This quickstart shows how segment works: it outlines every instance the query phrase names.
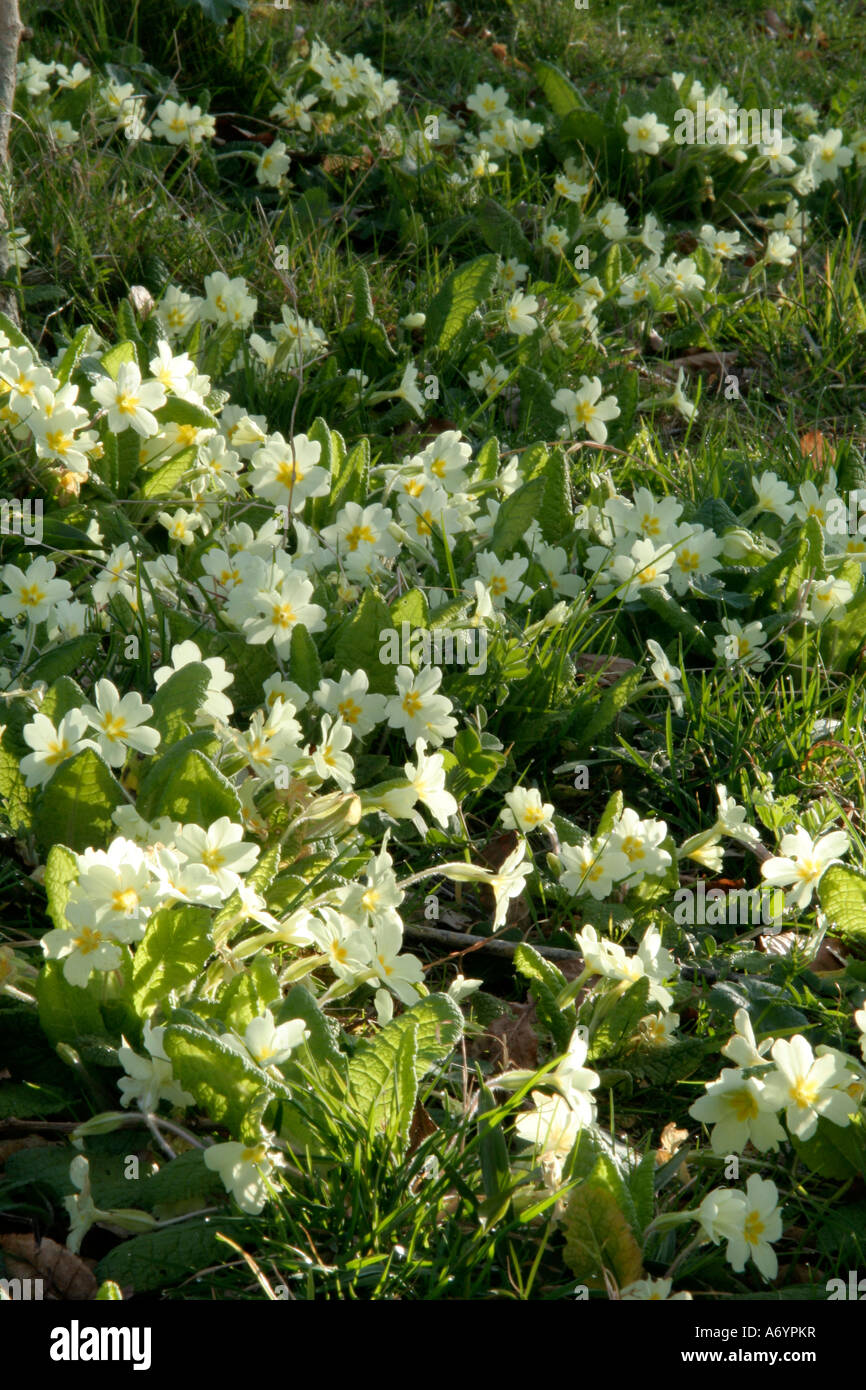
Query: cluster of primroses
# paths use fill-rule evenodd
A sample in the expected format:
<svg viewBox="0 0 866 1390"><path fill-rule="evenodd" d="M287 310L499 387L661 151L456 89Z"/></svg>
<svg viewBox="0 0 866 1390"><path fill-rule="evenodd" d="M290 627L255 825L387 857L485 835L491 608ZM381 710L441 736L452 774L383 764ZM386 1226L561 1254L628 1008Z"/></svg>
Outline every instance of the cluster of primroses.
<svg viewBox="0 0 866 1390"><path fill-rule="evenodd" d="M591 164L572 155L551 175L549 202L520 214L535 266L515 255L502 255L497 286L482 315L483 331L459 365L466 386L484 410L496 406L507 424L525 340L531 338L544 356L537 386L547 391L551 408L562 416L560 435L606 442L609 423L620 418L621 405L596 372L573 379L572 360L590 345L603 365L602 335L620 334L624 315L637 316L642 333L671 316L680 322L741 296L744 285L770 269L791 267L811 220L801 201L829 182L853 175L866 164L866 131L819 130L820 114L803 102L784 111L785 122L767 139L745 135L737 125L737 103L724 86L710 90L676 72L671 80L685 111L702 105L711 135L697 138L689 153L698 158L714 147L714 124L725 123L722 156L747 164L763 184L762 215L753 218L752 237L706 223L695 229L695 248L683 255L674 244L682 228L665 228L652 211L631 228L625 207L607 196ZM497 195L497 178L537 149L556 123L544 106L532 106L533 120L516 112L506 88L481 81L465 99L466 118L441 108L414 113L401 108L398 83L383 77L363 54L346 55L303 37L270 117L298 149L339 137L377 149L377 157L411 178L437 176L465 196ZM164 97L149 115L145 94L78 64L71 69L30 56L19 64L19 86L53 140L72 145L79 137L69 122L53 119L54 102L69 88L89 87L98 130L121 129L130 141L158 140L185 148L193 159L215 135L215 121L197 105ZM200 320L250 329L257 301L243 277L217 273L207 277L204 298L175 285L166 289L158 310L168 334L181 338ZM326 358L329 332L287 305L266 334L251 332L248 343L264 372L286 373ZM412 359L399 365L399 380L372 381L355 368L358 407L402 398L419 417L429 409ZM622 122L630 153L643 161L683 155L669 127L650 111ZM281 136L265 148L250 147L259 183L283 188L292 161L288 143ZM662 405L692 421L698 408L685 392L683 369L668 391L642 400L640 410ZM28 258L26 229L17 228L12 249L22 267ZM406 315L406 326L419 327L423 314Z"/></svg>

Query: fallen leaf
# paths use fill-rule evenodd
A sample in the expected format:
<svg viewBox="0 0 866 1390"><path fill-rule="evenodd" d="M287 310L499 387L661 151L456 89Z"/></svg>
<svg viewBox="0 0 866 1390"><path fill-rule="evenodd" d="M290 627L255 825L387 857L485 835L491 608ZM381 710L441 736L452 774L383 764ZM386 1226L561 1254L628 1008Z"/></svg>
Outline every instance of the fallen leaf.
<svg viewBox="0 0 866 1390"><path fill-rule="evenodd" d="M659 1148L655 1152L656 1167L661 1167L672 1159L688 1138L688 1131L677 1128L675 1122L668 1122L661 1132ZM683 1162L677 1172L677 1176L682 1183L689 1181L690 1175L687 1166Z"/></svg>
<svg viewBox="0 0 866 1390"><path fill-rule="evenodd" d="M438 1127L422 1104L417 1099L410 1127L407 1156L411 1156L418 1149L425 1139L438 1131Z"/></svg>
<svg viewBox="0 0 866 1390"><path fill-rule="evenodd" d="M836 451L826 438L821 431L807 431L800 439L801 454L805 457L813 458L818 465L823 465L825 459L829 459L831 463L835 461Z"/></svg>
<svg viewBox="0 0 866 1390"><path fill-rule="evenodd" d="M523 1005L511 1005L518 1011L514 1014L506 1014L494 1020L484 1032L470 1046L470 1054L477 1059L490 1059L498 1070L522 1069L533 1070L537 1069L538 1051L538 1040L534 1025L536 1017L535 1005L530 1002Z"/></svg>
<svg viewBox="0 0 866 1390"><path fill-rule="evenodd" d="M93 1300L99 1286L91 1266L77 1255L47 1237L38 1242L32 1234L9 1234L0 1237L0 1247L9 1278L38 1278L44 1281L44 1298L49 1299L71 1301Z"/></svg>
<svg viewBox="0 0 866 1390"><path fill-rule="evenodd" d="M52 1147L51 1143L41 1135L30 1135L0 1141L0 1167L13 1154L21 1150L39 1147Z"/></svg>

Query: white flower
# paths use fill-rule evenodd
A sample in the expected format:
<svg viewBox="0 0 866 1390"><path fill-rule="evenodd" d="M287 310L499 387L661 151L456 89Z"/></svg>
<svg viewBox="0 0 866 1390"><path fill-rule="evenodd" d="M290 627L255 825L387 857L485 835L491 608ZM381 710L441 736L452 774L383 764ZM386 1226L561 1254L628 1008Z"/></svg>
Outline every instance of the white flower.
<svg viewBox="0 0 866 1390"><path fill-rule="evenodd" d="M47 959L64 960L63 974L68 983L82 988L86 987L92 971L109 971L119 969L122 959L120 948L109 936L96 927L84 926L80 928L51 930L42 937L41 943Z"/></svg>
<svg viewBox="0 0 866 1390"><path fill-rule="evenodd" d="M538 326L537 321L534 316L539 310L539 300L533 295L526 295L519 291L515 291L510 297L505 307L506 326L509 332L518 336L527 335L535 331Z"/></svg>
<svg viewBox="0 0 866 1390"><path fill-rule="evenodd" d="M620 1290L620 1301L692 1301L692 1293L684 1291L672 1294L672 1279L648 1277L631 1283Z"/></svg>
<svg viewBox="0 0 866 1390"><path fill-rule="evenodd" d="M796 254L797 248L795 244L783 231L773 231L769 233L767 245L764 256L765 263L769 264L790 265Z"/></svg>
<svg viewBox="0 0 866 1390"><path fill-rule="evenodd" d="M204 320L221 324L230 324L245 328L251 323L257 307L257 298L248 294L245 279L239 276L230 279L224 272L218 271L207 275L204 281L205 299L199 311L200 317Z"/></svg>
<svg viewBox="0 0 866 1390"><path fill-rule="evenodd" d="M841 1127L847 1127L858 1103L846 1090L856 1079L856 1074L844 1067L840 1054L832 1052L816 1057L807 1039L798 1033L789 1041L778 1039L770 1051L777 1068L764 1078L766 1103L779 1109L785 1106L785 1120L789 1133L801 1140L808 1140L816 1130L819 1116Z"/></svg>
<svg viewBox="0 0 866 1390"><path fill-rule="evenodd" d="M406 1005L410 1006L418 1000L419 992L416 986L423 984L423 969L420 961L415 956L399 954L403 938L403 925L393 917L380 919L372 927L373 940L370 953L370 964L378 979Z"/></svg>
<svg viewBox="0 0 866 1390"><path fill-rule="evenodd" d="M96 706L88 704L83 706L81 712L95 732L99 749L111 767L122 767L129 748L143 754L153 753L159 745L161 736L157 730L146 727L146 721L153 711L151 706L143 702L138 692L130 692L121 698L117 689L109 680L102 678L96 684Z"/></svg>
<svg viewBox="0 0 866 1390"><path fill-rule="evenodd" d="M781 887L794 886L787 896L788 904L804 911L812 899L813 893L827 865L846 855L851 844L847 835L844 831L836 831L814 840L801 825L794 832L784 835L780 842L781 855L772 857L761 864L761 875L770 886Z"/></svg>
<svg viewBox="0 0 866 1390"><path fill-rule="evenodd" d="M319 465L322 445L303 434L295 435L288 443L280 432L268 436L268 443L253 454L254 466L249 475L249 483L255 493L269 502L290 507L293 512L301 511L307 499L326 496L330 488L330 479L327 470Z"/></svg>
<svg viewBox="0 0 866 1390"><path fill-rule="evenodd" d="M590 379L583 374L580 379L580 389L576 391L561 387L553 397L551 404L558 411L566 416L566 423L560 430L561 436L575 435L580 429L585 430L596 443L604 443L607 439L606 421L617 419L621 412L614 396L607 396L602 399L602 386L600 378L596 376Z"/></svg>
<svg viewBox="0 0 866 1390"><path fill-rule="evenodd" d="M742 1271L748 1258L752 1259L759 1271L768 1279L776 1278L778 1271L778 1260L771 1243L781 1238L783 1231L781 1212L778 1205L778 1193L776 1184L753 1173L747 1181L743 1204L742 1229L728 1238L726 1258L736 1273Z"/></svg>
<svg viewBox="0 0 866 1390"><path fill-rule="evenodd" d="M352 740L352 730L346 727L341 717L337 717L332 723L331 715L325 714L321 720L319 740L310 753L311 760L316 773L324 782L332 778L343 791L350 791L354 783L354 761L346 751Z"/></svg>
<svg viewBox="0 0 866 1390"><path fill-rule="evenodd" d="M144 438L158 434L160 426L152 412L166 404L166 394L163 385L155 380L143 381L137 364L133 362L124 362L119 365L116 381L109 377L101 378L91 389L93 399L108 410L108 427L117 434L131 428Z"/></svg>
<svg viewBox="0 0 866 1390"><path fill-rule="evenodd" d="M418 738L415 743L416 766L409 762L404 765L404 772L410 787L417 797L429 810L439 825L445 829L451 816L457 814L458 804L454 797L445 787L446 776L443 757L441 753L426 754L424 739Z"/></svg>
<svg viewBox="0 0 866 1390"><path fill-rule="evenodd" d="M441 683L443 671L433 667L425 667L416 675L408 666L398 666L396 674L397 693L388 699L385 712L390 727L403 730L409 743L414 744L419 737L437 747L457 733L457 724L451 715L452 703L447 697L435 693Z"/></svg>
<svg viewBox="0 0 866 1390"><path fill-rule="evenodd" d="M66 580L56 579L56 565L42 556L36 556L25 572L13 564L6 564L0 572L0 581L12 592L0 598L0 616L13 620L20 616L24 616L35 625L49 618L55 604L72 599L72 589Z"/></svg>
<svg viewBox="0 0 866 1390"><path fill-rule="evenodd" d="M808 591L809 605L806 614L806 619L819 625L826 621L838 621L842 616L848 603L850 603L855 593L850 581L830 576L826 579L813 581Z"/></svg>
<svg viewBox="0 0 866 1390"><path fill-rule="evenodd" d="M610 894L614 883L627 877L631 867L630 862L622 852L604 847L600 850L594 848L590 840L586 839L582 844L576 845L565 842L561 845L559 857L565 868L559 880L565 890L577 896L587 892L597 900L602 900Z"/></svg>
<svg viewBox="0 0 866 1390"><path fill-rule="evenodd" d="M323 680L313 695L314 702L333 716L339 716L354 736L362 738L385 718L386 699L382 694L369 693L369 679L365 671L360 668L353 673L343 670L339 681Z"/></svg>
<svg viewBox="0 0 866 1390"><path fill-rule="evenodd" d="M709 224L704 224L700 230L700 240L710 253L722 259L732 259L745 253L746 248L740 245L740 232L729 232L717 230Z"/></svg>
<svg viewBox="0 0 866 1390"><path fill-rule="evenodd" d="M57 728L48 717L40 713L35 714L33 721L22 728L22 735L26 743L34 751L21 760L20 768L28 787L41 787L49 781L60 764L86 747L96 747L91 741L83 738L88 726L85 716L79 710L71 710L61 719Z"/></svg>
<svg viewBox="0 0 866 1390"><path fill-rule="evenodd" d="M780 480L774 472L767 470L757 480L753 474L751 481L757 498L756 505L760 511L767 511L779 516L783 523L787 524L794 512L794 508L791 504L794 496L793 492L784 481Z"/></svg>
<svg viewBox="0 0 866 1390"><path fill-rule="evenodd" d="M165 1029L153 1027L146 1021L143 1030L143 1042L149 1057L141 1057L124 1040L117 1054L126 1074L117 1082L122 1097L121 1104L125 1109L134 1100L144 1113L151 1114L164 1099L174 1106L185 1107L194 1104L194 1097L183 1089L174 1076L171 1062L165 1053L162 1041Z"/></svg>
<svg viewBox="0 0 866 1390"><path fill-rule="evenodd" d="M651 671L656 680L660 682L668 692L672 701L675 713L682 714L683 708L683 695L679 683L683 677L680 668L672 665L669 661L660 645L652 639L647 639L647 646L652 657Z"/></svg>
<svg viewBox="0 0 866 1390"><path fill-rule="evenodd" d="M525 835L538 828L551 829L554 810L552 803L543 803L539 791L535 788L516 787L510 792L505 794L506 809L499 816L506 828L521 830Z"/></svg>
<svg viewBox="0 0 866 1390"><path fill-rule="evenodd" d="M244 1051L260 1066L266 1068L280 1065L288 1059L293 1051L309 1038L309 1030L301 1019L291 1019L277 1027L271 1010L265 1010L263 1014L250 1020L246 1027L242 1046L232 1033L223 1035L221 1041L235 1050Z"/></svg>
<svg viewBox="0 0 866 1390"><path fill-rule="evenodd" d="M252 1146L233 1141L213 1145L204 1150L205 1165L212 1171L218 1173L227 1191L232 1194L241 1210L251 1215L258 1215L263 1209L268 1198L266 1181L279 1159L279 1155L270 1152L267 1141Z"/></svg>
<svg viewBox="0 0 866 1390"><path fill-rule="evenodd" d="M278 187L282 181L290 165L290 159L286 152L287 147L284 141L277 139L266 149L262 153L257 163L256 170L256 179L260 183Z"/></svg>
<svg viewBox="0 0 866 1390"><path fill-rule="evenodd" d="M642 820L634 810L625 808L612 826L607 843L609 850L617 850L626 856L631 868L629 882L631 886L638 884L646 874L661 875L671 864L671 856L668 851L660 848L668 832L666 822L652 819Z"/></svg>
<svg viewBox="0 0 866 1390"><path fill-rule="evenodd" d="M572 1108L562 1096L546 1096L543 1092L535 1090L530 1093L534 1108L531 1112L520 1115L515 1124L516 1131L520 1138L531 1144L539 1158L551 1157L564 1159L571 1150L582 1127L582 1120L580 1112Z"/></svg>
<svg viewBox="0 0 866 1390"><path fill-rule="evenodd" d="M175 838L175 848L185 855L190 864L203 865L218 883L223 896L227 897L241 886L241 876L253 868L259 856L259 847L243 842L244 827L232 822L228 816L223 816L205 829L196 824L182 825Z"/></svg>
<svg viewBox="0 0 866 1390"><path fill-rule="evenodd" d="M689 1114L694 1118L712 1125L711 1145L714 1152L723 1155L742 1152L749 1141L760 1152L776 1149L785 1138L785 1132L776 1117L777 1106L768 1102L766 1089L758 1079L746 1077L739 1068L725 1068L717 1079L706 1084L706 1094L698 1099L689 1109Z"/></svg>
<svg viewBox="0 0 866 1390"><path fill-rule="evenodd" d="M741 1007L735 1012L734 1019L735 1033L720 1050L722 1055L730 1059L740 1068L749 1068L761 1065L766 1059L765 1055L771 1048L775 1040L771 1037L764 1039L758 1046L748 1012Z"/></svg>
<svg viewBox="0 0 866 1390"><path fill-rule="evenodd" d="M728 666L737 665L745 669L759 671L769 662L770 657L762 648L768 639L759 621L754 621L743 627L737 620L724 617L721 622L725 635L717 635L714 640L715 654L718 660Z"/></svg>
<svg viewBox="0 0 866 1390"><path fill-rule="evenodd" d="M658 120L654 113L648 112L641 117L633 116L623 121L623 127L628 137L628 151L658 154L661 145L669 139L669 128Z"/></svg>

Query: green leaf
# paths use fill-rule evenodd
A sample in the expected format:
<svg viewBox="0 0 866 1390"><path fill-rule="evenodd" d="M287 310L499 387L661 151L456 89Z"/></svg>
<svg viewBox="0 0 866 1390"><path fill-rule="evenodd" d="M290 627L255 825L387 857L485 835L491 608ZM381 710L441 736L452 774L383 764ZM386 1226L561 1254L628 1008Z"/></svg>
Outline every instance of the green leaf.
<svg viewBox="0 0 866 1390"><path fill-rule="evenodd" d="M842 940L866 941L866 871L842 864L831 864L821 876L818 887L818 896L822 908L834 923Z"/></svg>
<svg viewBox="0 0 866 1390"><path fill-rule="evenodd" d="M308 1028L310 1036L298 1055L306 1055L315 1066L330 1066L341 1072L345 1071L346 1059L338 1046L338 1028L321 1010L313 997L303 984L296 984L291 987L288 993L274 1011L275 1022L279 1024L295 1019L302 1019Z"/></svg>
<svg viewBox="0 0 866 1390"><path fill-rule="evenodd" d="M120 1243L101 1260L96 1269L96 1277L101 1280L109 1280L136 1293L145 1293L178 1283L189 1276L190 1271L223 1264L226 1257L226 1247L218 1239L214 1223L205 1224L204 1220L196 1220L141 1234Z"/></svg>
<svg viewBox="0 0 866 1390"><path fill-rule="evenodd" d="M204 1030L173 1022L166 1026L163 1037L165 1051L183 1088L191 1093L215 1124L225 1125L236 1138L241 1135L245 1119L263 1089L287 1100L291 1099L288 1089L267 1073Z"/></svg>
<svg viewBox="0 0 866 1390"><path fill-rule="evenodd" d="M47 848L57 842L77 851L90 847L101 847L117 833L111 813L126 800L108 765L98 753L91 749L83 749L59 767L41 793L34 814L34 830L39 844ZM81 812L86 806L86 816Z"/></svg>
<svg viewBox="0 0 866 1390"><path fill-rule="evenodd" d="M64 353L59 365L56 370L56 374L61 384L65 384L69 379L84 354L86 342L92 330L89 324L84 324L76 333Z"/></svg>
<svg viewBox="0 0 866 1390"><path fill-rule="evenodd" d="M544 541L554 546L572 535L574 524L569 476L566 460L563 451L556 448L551 454L544 468L544 486L537 518Z"/></svg>
<svg viewBox="0 0 866 1390"><path fill-rule="evenodd" d="M52 683L62 677L81 670L82 666L91 660L100 647L100 636L95 633L87 633L70 639L52 648L37 659L30 668L29 677L33 682L42 681ZM67 706L66 713L72 706Z"/></svg>
<svg viewBox="0 0 866 1390"><path fill-rule="evenodd" d="M499 1198L507 1205L506 1196L512 1186L512 1178L507 1145L503 1131L501 1119L486 1122L485 1115L498 1109L495 1100L487 1086L480 1084L477 1112L477 1125L479 1133L479 1155L483 1189L488 1200Z"/></svg>
<svg viewBox="0 0 866 1390"><path fill-rule="evenodd" d="M563 1223L566 1238L564 1258L575 1277L589 1288L604 1289L604 1270L613 1274L621 1288L639 1279L642 1274L641 1252L628 1221L609 1188L598 1181L584 1183L577 1187L569 1199Z"/></svg>
<svg viewBox="0 0 866 1390"><path fill-rule="evenodd" d="M69 984L63 976L63 961L47 960L42 966L35 985L39 1017L43 1030L53 1045L62 1042L74 1045L79 1038L106 1037L107 1032L98 1004L88 989Z"/></svg>
<svg viewBox="0 0 866 1390"><path fill-rule="evenodd" d="M367 271L363 265L359 264L355 269L352 275L353 297L354 306L353 313L355 320L360 321L374 318L375 314Z"/></svg>
<svg viewBox="0 0 866 1390"><path fill-rule="evenodd" d="M834 1124L824 1117L819 1117L817 1130L811 1138L805 1141L792 1137L792 1144L798 1156L809 1170L822 1177L844 1181L856 1176L863 1178L866 1174L866 1131L862 1122L862 1117L858 1115L845 1127Z"/></svg>
<svg viewBox="0 0 866 1390"><path fill-rule="evenodd" d="M602 1017L591 1038L587 1056L589 1062L616 1057L634 1037L640 1020L648 1013L649 979L645 977L631 984Z"/></svg>
<svg viewBox="0 0 866 1390"><path fill-rule="evenodd" d="M117 381L120 366L125 363L133 363L137 361L134 343L127 340L119 343L110 348L100 359L100 363L104 371L113 381Z"/></svg>
<svg viewBox="0 0 866 1390"><path fill-rule="evenodd" d="M48 903L47 907L48 913L57 929L65 929L68 925L66 918L66 907L70 895L69 890L70 884L76 880L78 875L77 859L73 852L60 844L54 844L50 850L45 864L44 882Z"/></svg>
<svg viewBox="0 0 866 1390"><path fill-rule="evenodd" d="M516 218L497 201L491 198L486 198L475 211L475 220L485 243L491 251L506 259L513 258L532 264L532 248Z"/></svg>
<svg viewBox="0 0 866 1390"><path fill-rule="evenodd" d="M578 90L560 68L546 61L538 61L534 66L534 74L545 95L548 104L555 115L561 118L566 116L572 111L583 107L583 100Z"/></svg>
<svg viewBox="0 0 866 1390"><path fill-rule="evenodd" d="M39 361L39 354L17 325L4 313L0 312L0 329L15 347L26 348L35 359Z"/></svg>
<svg viewBox="0 0 866 1390"><path fill-rule="evenodd" d="M207 758L219 751L219 738L211 730L201 729L180 740L163 754L145 764L139 785L136 807L144 819L153 819L152 809L163 794L167 781L186 765L187 756L192 751L198 751Z"/></svg>
<svg viewBox="0 0 866 1390"><path fill-rule="evenodd" d="M275 1002L280 1000L280 986L274 969L267 957L263 954L254 958L249 967L231 980L220 998L220 1013L228 1028L232 1029L242 1037L248 1024L256 1017L261 1017Z"/></svg>
<svg viewBox="0 0 866 1390"><path fill-rule="evenodd" d="M426 340L429 347L443 354L451 349L475 310L493 291L497 275L497 258L492 255L485 255L457 268L443 283L429 306L426 323Z"/></svg>
<svg viewBox="0 0 866 1390"><path fill-rule="evenodd" d="M391 605L390 611L392 627L399 632L404 621L408 623L411 630L419 628L427 628L429 621L429 609L426 596L422 590L416 588L408 591L396 599Z"/></svg>
<svg viewBox="0 0 866 1390"><path fill-rule="evenodd" d="M447 995L430 995L411 1007L384 1027L373 1040L359 1045L349 1063L348 1070L350 1103L361 1118L378 1129L393 1127L394 1105L394 1073L399 1061L406 1056L401 1051L406 1033L416 1033L415 1075L419 1079L449 1052L461 1035L463 1021L460 1009ZM405 1092L397 1089L397 1114L405 1098Z"/></svg>
<svg viewBox="0 0 866 1390"><path fill-rule="evenodd" d="M236 792L229 782L202 753L194 749L186 749L179 763L172 766L171 771L164 783L160 783L158 770L165 760L161 758L152 767L154 781L153 794L147 798L148 819L155 820L164 815L185 823L192 822L206 828L225 815L235 822L241 822L240 802ZM170 759L173 750L165 756Z"/></svg>
<svg viewBox="0 0 866 1390"><path fill-rule="evenodd" d="M137 495L141 499L161 499L170 497L177 489L184 476L196 467L198 448L191 446L174 455L149 475L141 486Z"/></svg>
<svg viewBox="0 0 866 1390"><path fill-rule="evenodd" d="M508 559L532 522L537 516L545 490L545 479L538 476L520 487L501 503L491 537L482 548L495 554L499 560Z"/></svg>
<svg viewBox="0 0 866 1390"><path fill-rule="evenodd" d="M132 980L132 999L137 1013L144 1018L171 992L182 989L200 973L213 949L210 910L204 907L182 904L157 910L149 920L143 937L136 947Z"/></svg>
<svg viewBox="0 0 866 1390"><path fill-rule="evenodd" d="M11 1118L22 1119L33 1117L49 1117L68 1110L71 1104L69 1098L59 1091L51 1088L30 1082L0 1081L0 1121Z"/></svg>
<svg viewBox="0 0 866 1390"><path fill-rule="evenodd" d="M115 1282L111 1280L106 1280L101 1283L95 1297L95 1301L123 1301L123 1296L120 1286Z"/></svg>
<svg viewBox="0 0 866 1390"><path fill-rule="evenodd" d="M147 723L158 730L161 736L160 749L167 749L191 733L198 712L205 701L212 674L204 663L190 662L174 672L155 692L150 701L153 711Z"/></svg>
<svg viewBox="0 0 866 1390"><path fill-rule="evenodd" d="M492 481L498 475L500 464L500 454L498 438L493 437L485 441L477 453L475 460L475 470L478 478L487 481Z"/></svg>
<svg viewBox="0 0 866 1390"><path fill-rule="evenodd" d="M654 1182L656 1166L655 1153L652 1147L641 1159L638 1165L631 1170L627 1177L628 1186L634 1205L637 1223L636 1233L640 1237L653 1220L655 1212L655 1189Z"/></svg>
<svg viewBox="0 0 866 1390"><path fill-rule="evenodd" d="M304 624L299 623L293 628L291 638L289 668L292 679L310 696L317 688L322 678L322 671L317 649L313 640Z"/></svg>
<svg viewBox="0 0 866 1390"><path fill-rule="evenodd" d="M331 474L331 491L327 500L329 513L332 518L336 516L337 512L350 501L362 505L366 502L369 490L370 449L369 440L364 436L347 455L344 446L342 454L333 456ZM324 499L315 499L316 503L324 502Z"/></svg>
<svg viewBox="0 0 866 1390"><path fill-rule="evenodd" d="M383 629L390 629L392 625L389 610L380 597L371 589L367 589L351 620L338 636L335 649L335 663L339 670L355 671L362 668L368 675L370 693L391 694L394 688L394 668L382 662L380 655L381 644L380 635Z"/></svg>
<svg viewBox="0 0 866 1390"><path fill-rule="evenodd" d="M157 1173L139 1180L123 1179L136 1208L152 1211L158 1207L169 1207L192 1198L201 1199L212 1198L226 1191L218 1174L207 1168L204 1162L204 1151L199 1148L180 1153L175 1159L164 1163Z"/></svg>
<svg viewBox="0 0 866 1390"><path fill-rule="evenodd" d="M516 947L514 958L515 969L531 983L533 997L539 1019L552 1035L558 1050L565 1052L568 1047L574 1024L574 1006L562 1011L556 1006L556 997L566 984L566 978L556 965L548 961L530 946L522 943Z"/></svg>
<svg viewBox="0 0 866 1390"><path fill-rule="evenodd" d="M594 713L590 715L585 724L577 730L581 747L588 747L596 737L600 733L613 723L618 715L627 705L644 678L644 670L639 666L621 677L609 688L599 700Z"/></svg>
<svg viewBox="0 0 866 1390"><path fill-rule="evenodd" d="M709 652L711 645L702 627L686 609L667 593L647 588L641 598L645 606L660 618L674 631L694 640L696 645L703 650Z"/></svg>
<svg viewBox="0 0 866 1390"><path fill-rule="evenodd" d="M165 405L155 412L157 419L162 423L172 422L182 425L192 425L202 429L218 430L219 422L213 414L202 406L176 396L168 396Z"/></svg>

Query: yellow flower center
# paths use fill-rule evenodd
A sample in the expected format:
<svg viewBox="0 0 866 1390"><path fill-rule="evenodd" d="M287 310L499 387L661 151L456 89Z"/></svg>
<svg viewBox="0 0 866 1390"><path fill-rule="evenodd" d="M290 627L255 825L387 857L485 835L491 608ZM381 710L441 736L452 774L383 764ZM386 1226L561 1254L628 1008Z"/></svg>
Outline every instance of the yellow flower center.
<svg viewBox="0 0 866 1390"><path fill-rule="evenodd" d="M139 906L139 897L136 891L132 887L127 889L114 891L112 895L112 907L116 912L131 913Z"/></svg>
<svg viewBox="0 0 866 1390"><path fill-rule="evenodd" d="M74 940L75 948L85 955L89 954L98 949L102 942L102 934L96 929L88 928L84 928L81 932Z"/></svg>
<svg viewBox="0 0 866 1390"><path fill-rule="evenodd" d="M422 701L420 696L414 691L408 691L404 697L402 703L402 708L410 717L414 717L422 707Z"/></svg>
<svg viewBox="0 0 866 1390"><path fill-rule="evenodd" d="M346 543L349 550L354 552L362 541L371 544L375 543L376 537L369 527L365 525L357 525L348 531L346 537Z"/></svg>

